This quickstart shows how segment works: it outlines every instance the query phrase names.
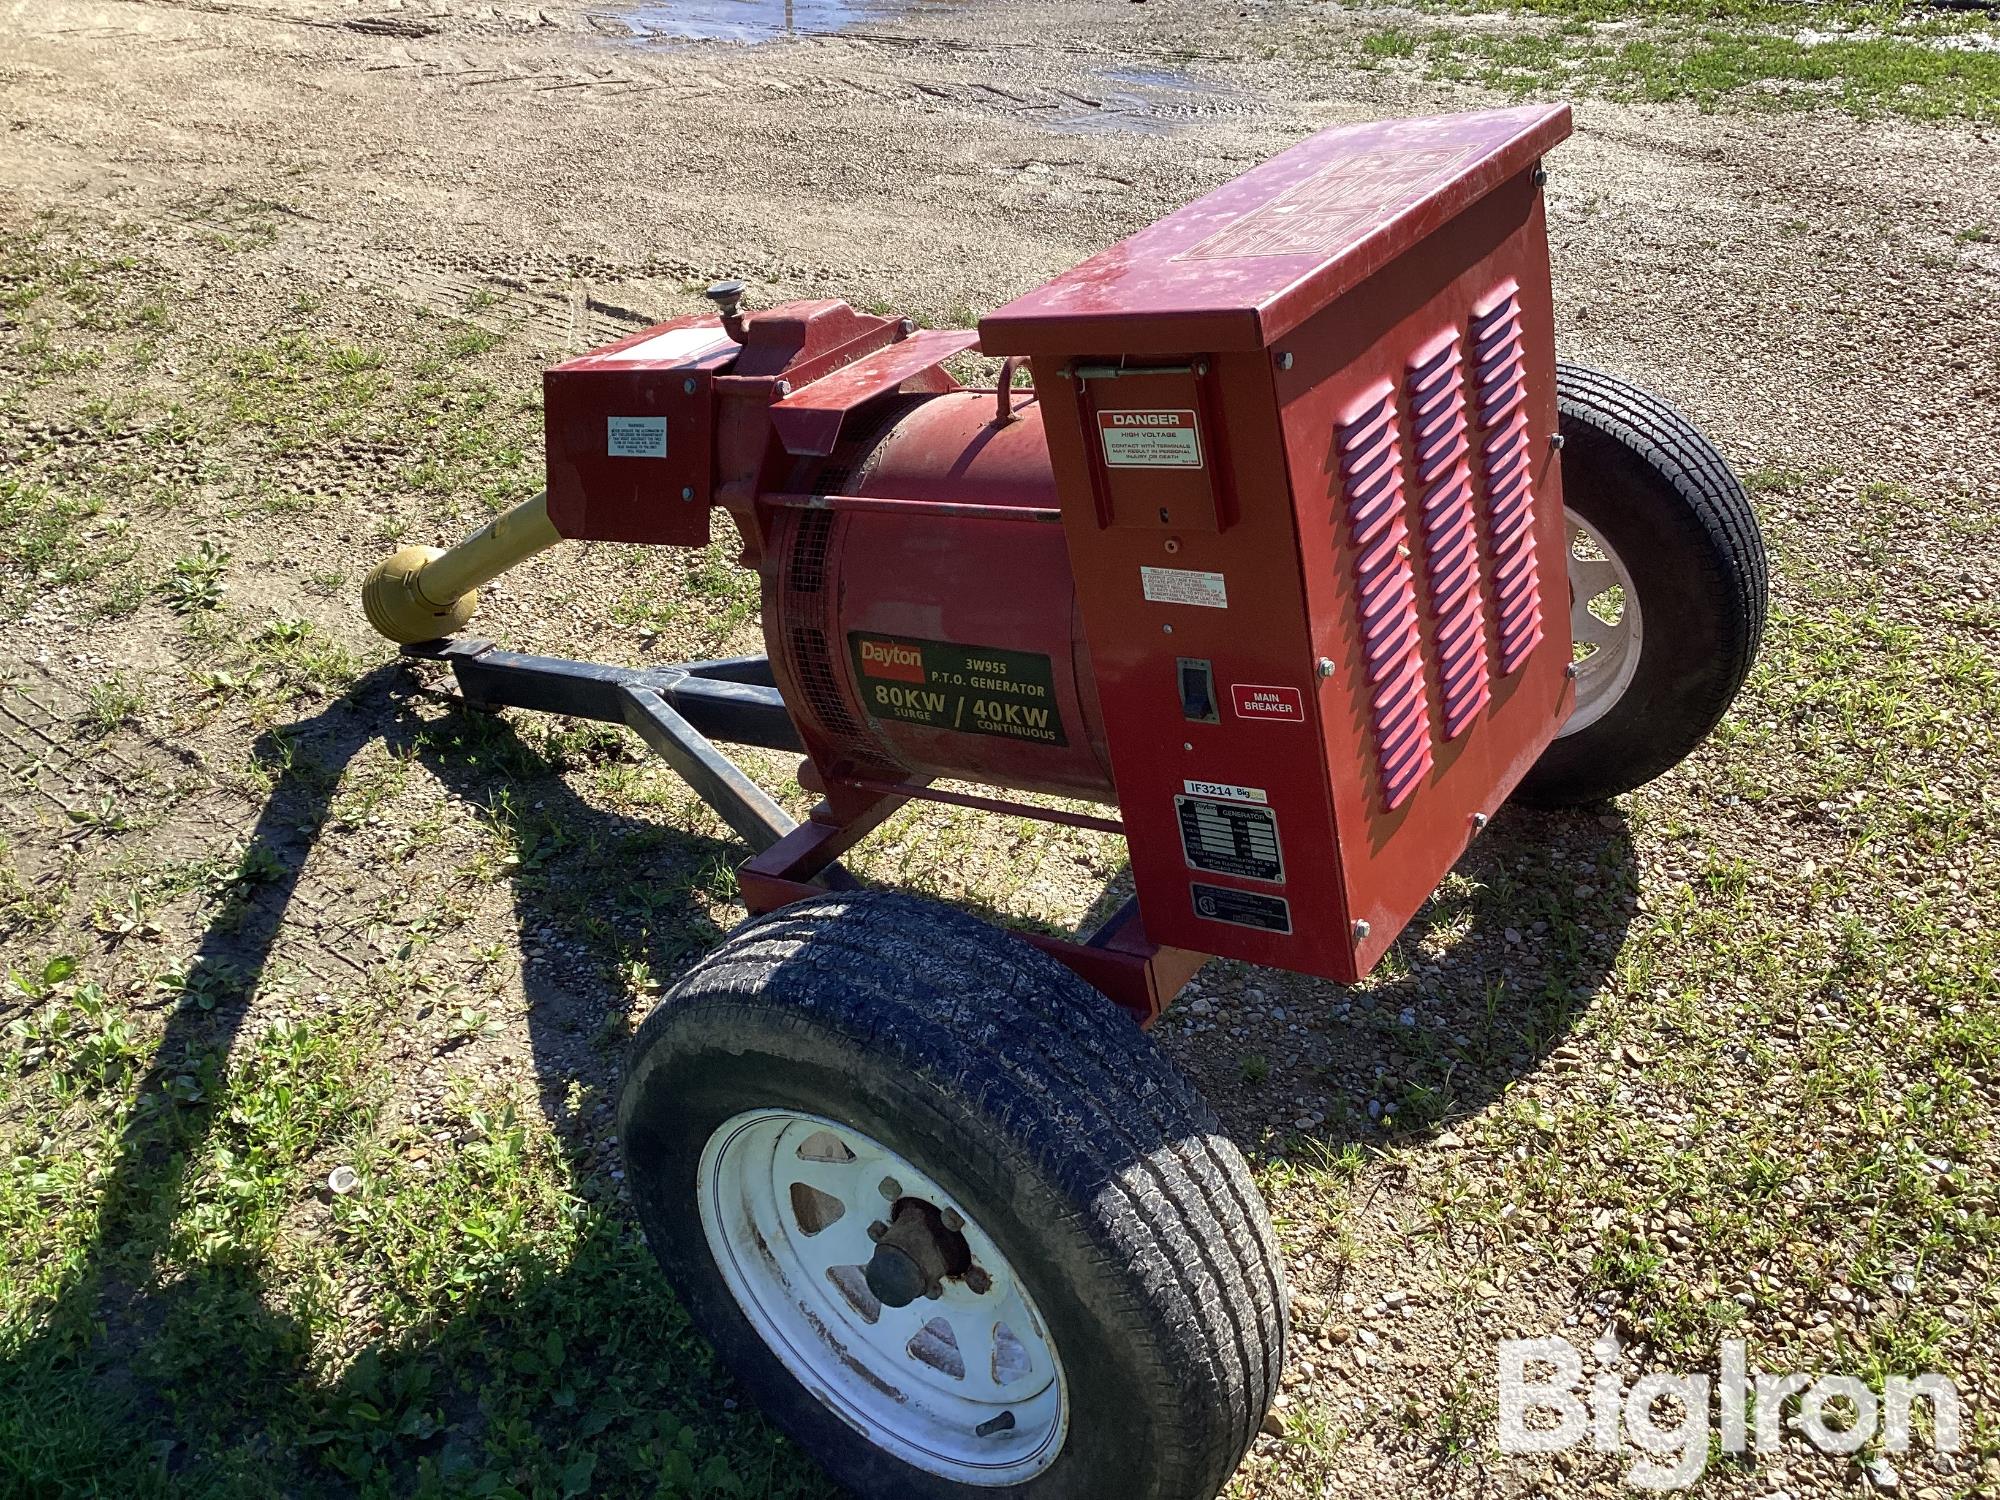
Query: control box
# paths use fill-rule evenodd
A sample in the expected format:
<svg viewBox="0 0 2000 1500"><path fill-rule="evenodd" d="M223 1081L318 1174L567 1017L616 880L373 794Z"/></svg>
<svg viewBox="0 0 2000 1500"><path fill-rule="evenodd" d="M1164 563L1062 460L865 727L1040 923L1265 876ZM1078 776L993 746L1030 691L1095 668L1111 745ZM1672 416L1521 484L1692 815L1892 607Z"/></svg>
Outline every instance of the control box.
<svg viewBox="0 0 2000 1500"><path fill-rule="evenodd" d="M1333 129L1292 149L981 320L983 352L1031 358L1146 931L1154 941L1349 981L1369 969L1556 734L1571 709L1569 606L1558 448L1551 291L1539 161L1570 132L1568 109L1536 107Z"/></svg>

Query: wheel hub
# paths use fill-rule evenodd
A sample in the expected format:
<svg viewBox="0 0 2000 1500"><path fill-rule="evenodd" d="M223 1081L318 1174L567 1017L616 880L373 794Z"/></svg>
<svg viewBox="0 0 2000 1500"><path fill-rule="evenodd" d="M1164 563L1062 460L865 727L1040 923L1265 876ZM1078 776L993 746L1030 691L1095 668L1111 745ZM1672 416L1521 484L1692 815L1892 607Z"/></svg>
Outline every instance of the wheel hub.
<svg viewBox="0 0 2000 1500"><path fill-rule="evenodd" d="M1643 637L1641 605L1628 568L1597 528L1566 507L1564 515L1574 657L1575 706L1559 735L1575 734L1609 713L1629 688L1638 667Z"/></svg>
<svg viewBox="0 0 2000 1500"><path fill-rule="evenodd" d="M736 1116L714 1131L702 1155L699 1200L703 1228L718 1269L751 1326L807 1389L875 1444L931 1474L976 1485L1017 1485L1053 1464L1067 1435L1067 1396L1061 1365L1028 1289L996 1244L938 1181L852 1126L793 1111L759 1110Z"/></svg>

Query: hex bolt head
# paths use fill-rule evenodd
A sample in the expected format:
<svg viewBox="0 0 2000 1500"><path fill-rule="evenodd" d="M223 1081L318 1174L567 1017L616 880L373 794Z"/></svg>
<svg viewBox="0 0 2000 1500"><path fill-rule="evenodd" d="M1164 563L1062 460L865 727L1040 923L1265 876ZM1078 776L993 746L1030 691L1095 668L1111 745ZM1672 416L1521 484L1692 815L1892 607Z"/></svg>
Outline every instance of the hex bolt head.
<svg viewBox="0 0 2000 1500"><path fill-rule="evenodd" d="M1565 446L1566 440L1562 433L1557 432L1550 435L1550 446L1552 450L1560 450Z"/></svg>
<svg viewBox="0 0 2000 1500"><path fill-rule="evenodd" d="M1316 663L1316 671L1319 678L1323 680L1332 678L1335 673L1336 666L1333 660L1327 657L1319 657Z"/></svg>
<svg viewBox="0 0 2000 1500"><path fill-rule="evenodd" d="M1371 930L1370 924L1365 920L1355 920L1352 925L1353 938L1356 943L1366 940Z"/></svg>
<svg viewBox="0 0 2000 1500"><path fill-rule="evenodd" d="M949 1208L940 1210L940 1221L948 1231L956 1233L963 1230L965 1221L956 1210Z"/></svg>
<svg viewBox="0 0 2000 1500"><path fill-rule="evenodd" d="M681 494L681 498L683 502L691 502L695 497L695 490L691 487L683 487Z"/></svg>
<svg viewBox="0 0 2000 1500"><path fill-rule="evenodd" d="M870 1223L867 1227L867 1233L870 1239L878 1242L888 1233L888 1226L879 1220Z"/></svg>
<svg viewBox="0 0 2000 1500"><path fill-rule="evenodd" d="M693 395L698 388L696 380L692 378L684 379L683 386L683 390L685 394Z"/></svg>
<svg viewBox="0 0 2000 1500"><path fill-rule="evenodd" d="M1531 175L1531 181L1536 188L1545 185L1548 180L1548 173L1544 166L1537 164Z"/></svg>
<svg viewBox="0 0 2000 1500"><path fill-rule="evenodd" d="M1475 831L1483 830L1488 825L1489 817L1486 813L1476 812L1471 815L1471 822Z"/></svg>
<svg viewBox="0 0 2000 1500"><path fill-rule="evenodd" d="M898 1180L892 1177L885 1177L878 1183L878 1190L884 1199L893 1202L903 1197L903 1189Z"/></svg>
<svg viewBox="0 0 2000 1500"><path fill-rule="evenodd" d="M983 1295L992 1288L991 1276L976 1264L969 1267L962 1278L968 1290L977 1295Z"/></svg>
<svg viewBox="0 0 2000 1500"><path fill-rule="evenodd" d="M1573 661L1566 665L1565 670L1566 677L1573 680L1579 676L1580 670L1579 664Z"/></svg>
<svg viewBox="0 0 2000 1500"><path fill-rule="evenodd" d="M776 395L782 398L789 395L792 391L792 387L789 381L781 379L774 383L773 389Z"/></svg>
<svg viewBox="0 0 2000 1500"><path fill-rule="evenodd" d="M1278 367L1282 370L1288 370L1292 368L1294 363L1294 355L1288 351L1278 353L1277 360Z"/></svg>

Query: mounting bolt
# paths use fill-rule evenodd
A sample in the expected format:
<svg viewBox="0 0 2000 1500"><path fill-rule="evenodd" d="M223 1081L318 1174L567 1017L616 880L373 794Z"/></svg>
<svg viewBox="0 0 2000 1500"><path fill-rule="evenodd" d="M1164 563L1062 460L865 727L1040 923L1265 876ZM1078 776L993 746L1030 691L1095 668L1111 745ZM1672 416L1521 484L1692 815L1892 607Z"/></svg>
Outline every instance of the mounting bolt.
<svg viewBox="0 0 2000 1500"><path fill-rule="evenodd" d="M963 1230L964 1222L963 1217L953 1209L945 1208L940 1211L940 1221L947 1230L955 1233Z"/></svg>
<svg viewBox="0 0 2000 1500"><path fill-rule="evenodd" d="M1471 815L1471 822L1475 831L1483 830L1489 822L1489 816L1482 812L1476 812Z"/></svg>
<svg viewBox="0 0 2000 1500"><path fill-rule="evenodd" d="M1580 667L1578 663L1573 661L1565 665L1565 674L1567 678L1574 680L1579 676Z"/></svg>
<svg viewBox="0 0 2000 1500"><path fill-rule="evenodd" d="M1551 450L1560 450L1565 446L1566 438L1561 432L1552 433L1549 440Z"/></svg>
<svg viewBox="0 0 2000 1500"><path fill-rule="evenodd" d="M893 1202L904 1196L901 1184L894 1177L885 1177L878 1183L878 1191L884 1199Z"/></svg>
<svg viewBox="0 0 2000 1500"><path fill-rule="evenodd" d="M1174 629L1171 623L1163 624L1162 628L1164 634L1170 635L1174 633Z"/></svg>
<svg viewBox="0 0 2000 1500"><path fill-rule="evenodd" d="M781 398L789 395L792 391L791 383L783 379L778 379L773 386L774 393Z"/></svg>
<svg viewBox="0 0 2000 1500"><path fill-rule="evenodd" d="M683 386L683 390L685 394L692 395L697 391L697 384L696 380L692 378L684 379Z"/></svg>
<svg viewBox="0 0 2000 1500"><path fill-rule="evenodd" d="M1334 661L1327 657L1319 657L1316 663L1317 674L1322 680L1331 678L1336 670Z"/></svg>
<svg viewBox="0 0 2000 1500"><path fill-rule="evenodd" d="M866 1231L870 1239L878 1242L884 1238L888 1231L888 1226L879 1220L869 1224Z"/></svg>
<svg viewBox="0 0 2000 1500"><path fill-rule="evenodd" d="M681 498L683 502L691 502L695 497L695 490L691 487L683 487L681 494Z"/></svg>
<svg viewBox="0 0 2000 1500"><path fill-rule="evenodd" d="M1292 353L1288 351L1278 353L1277 360L1278 367L1282 370L1288 370L1293 367L1294 357Z"/></svg>
<svg viewBox="0 0 2000 1500"><path fill-rule="evenodd" d="M1364 941L1369 936L1371 929L1369 922L1365 920L1355 920L1352 925L1353 940L1358 943Z"/></svg>
<svg viewBox="0 0 2000 1500"><path fill-rule="evenodd" d="M1165 550L1169 555L1177 553L1180 549L1180 543L1177 539L1169 538L1164 543Z"/></svg>
<svg viewBox="0 0 2000 1500"><path fill-rule="evenodd" d="M1209 364L1205 361L1198 361L1193 364L1193 372L1195 376L1200 377L1205 376L1209 370Z"/></svg>
<svg viewBox="0 0 2000 1500"><path fill-rule="evenodd" d="M1531 173L1531 181L1534 186L1539 187L1545 185L1548 179L1548 174L1546 168L1538 163Z"/></svg>
<svg viewBox="0 0 2000 1500"><path fill-rule="evenodd" d="M900 319L898 325L900 331L906 338L916 331L916 323L914 318L906 316Z"/></svg>

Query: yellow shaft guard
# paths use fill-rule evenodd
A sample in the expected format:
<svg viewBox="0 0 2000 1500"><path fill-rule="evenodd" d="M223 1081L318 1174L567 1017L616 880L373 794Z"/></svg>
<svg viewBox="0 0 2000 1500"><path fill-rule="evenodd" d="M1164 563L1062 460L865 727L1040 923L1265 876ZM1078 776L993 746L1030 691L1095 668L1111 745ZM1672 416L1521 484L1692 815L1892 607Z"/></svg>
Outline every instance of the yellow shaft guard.
<svg viewBox="0 0 2000 1500"><path fill-rule="evenodd" d="M546 495L539 494L499 516L448 551L416 545L402 548L374 568L363 583L362 602L368 621L381 634L397 643L412 644L438 639L458 631L470 620L477 606L477 589L520 562L562 539L548 517Z"/></svg>

